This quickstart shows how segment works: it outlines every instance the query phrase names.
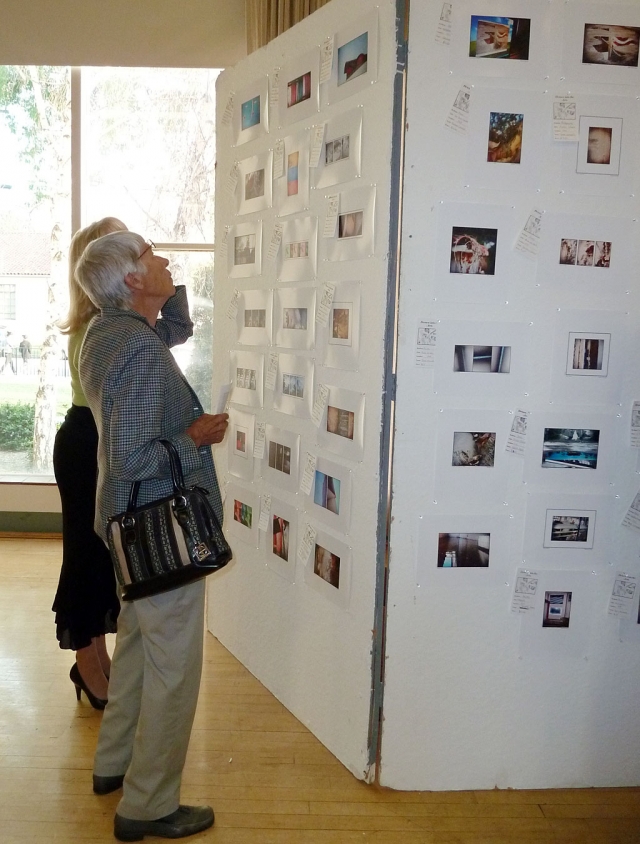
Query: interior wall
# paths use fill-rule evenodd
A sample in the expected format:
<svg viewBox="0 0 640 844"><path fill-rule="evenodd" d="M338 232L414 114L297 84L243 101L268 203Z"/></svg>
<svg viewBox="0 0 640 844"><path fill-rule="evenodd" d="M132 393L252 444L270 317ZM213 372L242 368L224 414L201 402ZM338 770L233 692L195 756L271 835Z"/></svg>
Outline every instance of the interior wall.
<svg viewBox="0 0 640 844"><path fill-rule="evenodd" d="M528 59L470 57L470 22L478 4L455 0L448 47L441 3L412 3L409 40L408 99L397 400L381 783L398 789L461 789L629 786L640 783L639 704L635 681L640 665L637 588L628 621L607 613L617 570L638 576L639 534L620 525L639 485L637 450L630 447L631 404L637 397L636 369L639 329L637 250L637 67L582 63L582 39L585 23L640 25L637 7L606 3L500 1L481 13L532 20ZM553 142L553 98L569 91L577 97L577 113L606 126L608 118L623 119L620 173L605 175L599 162L578 159L587 141ZM545 428L600 430L597 469L542 465ZM438 560L439 536L457 533L490 534L489 566L462 567ZM524 115L520 160L490 161L489 122L490 113ZM510 370L454 372L454 345L509 346ZM570 332L609 338L609 371L571 372ZM496 433L494 466L454 464L453 433ZM484 275L451 272L454 227L485 238ZM578 511L596 523L592 542L548 542L548 513ZM562 238L612 242L610 266L561 265ZM510 611L518 567L538 573L533 611L523 614ZM569 627L543 627L545 591L571 592ZM513 247L534 208L543 212L537 256L526 256ZM471 98L466 135L444 128L452 106L465 83ZM529 411L523 457L506 451L507 438L517 410ZM436 332L435 346L417 345L420 321ZM480 235L478 229L494 229L498 237ZM460 130L464 111L453 117Z"/></svg>
<svg viewBox="0 0 640 844"><path fill-rule="evenodd" d="M20 0L4 0L2 8L3 25L0 29L0 61L4 64L37 64L86 66L229 67L246 55L244 3L239 0L182 0L178 3L167 0L134 0L113 0L108 5L97 1L67 0L24 2Z"/></svg>
<svg viewBox="0 0 640 844"><path fill-rule="evenodd" d="M209 579L209 628L359 779L369 777L368 739L371 686L371 657L375 596L380 435L384 370L384 335L389 239L391 121L395 67L395 2L356 0L348 4L334 0L218 78L218 151L216 205L216 244L227 244L216 253L214 385L234 380L226 447L217 449L216 462L226 494L225 527L234 551L234 563ZM329 403L354 413L355 436L342 433L329 446L325 415L315 423L277 385L257 400L255 390L237 388L237 367L256 371L260 390L272 353L286 374L285 357L304 362L307 393L312 374L315 398L320 384L330 387ZM338 90L336 81L320 84L320 110L309 99L294 107L308 110L300 119L287 117L287 84L312 70L311 90L315 90L321 44L335 34L335 47L364 33L370 32L368 74L349 97L349 85L358 85L357 77ZM330 182L323 143L319 168L311 168L309 198L296 210L290 209L286 174L273 180L273 199L244 200L245 179L259 168L266 169L266 194L271 195L271 158L279 140L287 138L285 150L298 149L298 196L303 198L312 129L325 123L324 142L340 139L339 179ZM314 320L326 283L337 284L335 299L352 308L349 335L342 346L328 345L327 330ZM339 515L335 515L300 489L308 451L318 459L317 468L342 482ZM323 235L329 195L339 194L340 210L364 210L363 234L351 243ZM268 134L258 125L255 138L241 144L240 106L260 97L262 120L266 95L276 71L280 71L279 106L269 109ZM339 547L340 575L337 586L314 573L314 545L304 561L297 554L307 524L317 531L316 541L329 550ZM234 239L261 222L262 262L260 273L241 277L234 261ZM253 459L253 434L259 422L277 429L273 441L293 450L288 474L269 467L269 451ZM315 338L301 347L290 347L296 338L282 336L283 309L296 303L305 309L308 330L315 324ZM287 518L291 528L288 560L273 557L271 531L273 514ZM294 261L283 258L288 245L300 240L317 256L317 264L298 278ZM258 309L268 312L261 333L251 335L244 315ZM270 259L268 253L276 222L285 226L278 256ZM264 532L257 524L268 495L272 497ZM236 426L243 435L244 458L236 451ZM230 94L234 93L233 118L225 121ZM347 134L351 140L349 157L341 141ZM360 173L349 170L360 154ZM236 499L245 513L234 518ZM372 22L377 19L378 37L374 44ZM239 164L239 177L229 179L235 164ZM268 332L273 302L273 334ZM299 464L294 460L299 436Z"/></svg>

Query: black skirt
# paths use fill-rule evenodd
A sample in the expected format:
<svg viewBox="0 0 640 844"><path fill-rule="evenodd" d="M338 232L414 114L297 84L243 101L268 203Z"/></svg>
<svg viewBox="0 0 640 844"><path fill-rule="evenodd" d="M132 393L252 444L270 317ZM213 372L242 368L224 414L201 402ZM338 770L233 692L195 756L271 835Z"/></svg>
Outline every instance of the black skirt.
<svg viewBox="0 0 640 844"><path fill-rule="evenodd" d="M106 546L93 530L97 476L97 457L98 435L94 420L89 408L72 405L56 435L53 456L54 472L61 499L63 530L63 559L58 587L53 606L60 647L76 650L90 645L92 638L108 633L116 633L116 622L120 609L113 566Z"/></svg>

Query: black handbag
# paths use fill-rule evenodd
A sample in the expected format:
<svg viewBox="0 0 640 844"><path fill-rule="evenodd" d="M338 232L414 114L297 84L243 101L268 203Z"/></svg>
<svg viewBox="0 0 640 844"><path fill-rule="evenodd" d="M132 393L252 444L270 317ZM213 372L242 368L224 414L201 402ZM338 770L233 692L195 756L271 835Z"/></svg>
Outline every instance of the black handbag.
<svg viewBox="0 0 640 844"><path fill-rule="evenodd" d="M132 601L171 590L203 577L225 566L232 558L232 551L225 538L219 522L207 497L207 491L200 487L186 487L181 462L175 446L167 440L160 440L168 453L174 494L138 507L137 499L141 481L133 483L126 512L110 517L107 528L108 545L124 601Z"/></svg>

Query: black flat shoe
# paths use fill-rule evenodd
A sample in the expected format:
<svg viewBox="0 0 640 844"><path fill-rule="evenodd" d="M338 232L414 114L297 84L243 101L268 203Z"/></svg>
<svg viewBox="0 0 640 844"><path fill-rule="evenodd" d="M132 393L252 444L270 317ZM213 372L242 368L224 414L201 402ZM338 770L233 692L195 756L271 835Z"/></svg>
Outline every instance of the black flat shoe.
<svg viewBox="0 0 640 844"><path fill-rule="evenodd" d="M116 813L114 821L114 835L117 840L126 842L142 840L147 835L168 838L178 838L185 837L210 828L214 822L214 813L211 807L205 806L192 806L180 805L176 811L165 817L152 821L143 821L124 818Z"/></svg>
<svg viewBox="0 0 640 844"><path fill-rule="evenodd" d="M106 795L119 789L123 786L124 775L114 776L100 776L93 774L93 792L98 795Z"/></svg>
<svg viewBox="0 0 640 844"><path fill-rule="evenodd" d="M76 688L76 692L77 700L80 701L81 697L81 691L84 692L92 707L97 710L104 710L108 700L96 697L87 686L80 673L77 664L75 662L70 671L70 678Z"/></svg>

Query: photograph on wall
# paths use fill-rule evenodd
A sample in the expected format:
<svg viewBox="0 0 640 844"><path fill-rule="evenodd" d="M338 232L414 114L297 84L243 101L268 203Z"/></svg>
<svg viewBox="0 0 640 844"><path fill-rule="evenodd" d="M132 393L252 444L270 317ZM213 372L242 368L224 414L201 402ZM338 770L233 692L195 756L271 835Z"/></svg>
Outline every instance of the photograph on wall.
<svg viewBox="0 0 640 844"><path fill-rule="evenodd" d="M228 236L228 273L230 277L237 278L257 276L261 274L262 260L262 223L259 219L251 222L243 223L231 227Z"/></svg>
<svg viewBox="0 0 640 844"><path fill-rule="evenodd" d="M563 265L603 268L608 269L611 263L612 243L609 241L562 238L560 242L560 248L559 263Z"/></svg>
<svg viewBox="0 0 640 844"><path fill-rule="evenodd" d="M295 572L297 548L297 530L298 512L296 508L272 495L271 502L271 508L267 531L265 531L265 555L267 564L271 569L290 583L295 582Z"/></svg>
<svg viewBox="0 0 640 844"><path fill-rule="evenodd" d="M318 443L323 447L339 455L355 460L363 459L363 441L365 398L363 393L330 386L325 411L318 430Z"/></svg>
<svg viewBox="0 0 640 844"><path fill-rule="evenodd" d="M607 24L586 23L584 29L582 63L587 64L595 64L617 66L638 67L638 61L640 37L640 28Z"/></svg>
<svg viewBox="0 0 640 844"><path fill-rule="evenodd" d="M519 164L521 159L524 123L524 115L511 113L491 112L489 118L489 124L487 158L487 162Z"/></svg>
<svg viewBox="0 0 640 844"><path fill-rule="evenodd" d="M568 342L566 375L608 377L609 352L611 335L607 333L599 334L570 332Z"/></svg>
<svg viewBox="0 0 640 844"><path fill-rule="evenodd" d="M490 533L439 533L438 540L437 568L466 567L485 568L489 566L490 550Z"/></svg>
<svg viewBox="0 0 640 844"><path fill-rule="evenodd" d="M597 469L600 431L592 429L544 428L544 435L541 467L546 468L556 468L593 470Z"/></svg>
<svg viewBox="0 0 640 844"><path fill-rule="evenodd" d="M229 407L229 427L227 436L228 450L228 468L230 473L245 480L253 481L254 472L254 460L253 455L254 441L255 415L241 412L236 407Z"/></svg>
<svg viewBox="0 0 640 844"><path fill-rule="evenodd" d="M455 345L454 349L453 372L492 373L509 373L511 364L511 346L504 346Z"/></svg>
<svg viewBox="0 0 640 844"><path fill-rule="evenodd" d="M545 591L543 616L542 621L542 626L547 627L568 628L570 623L572 592L568 591Z"/></svg>
<svg viewBox="0 0 640 844"><path fill-rule="evenodd" d="M481 228L458 226L453 226L451 234L450 273L493 275L495 271L498 230L491 228Z"/></svg>
<svg viewBox="0 0 640 844"><path fill-rule="evenodd" d="M268 78L264 76L251 85L235 92L232 123L234 142L237 146L241 145L267 134L269 129L268 120Z"/></svg>
<svg viewBox="0 0 640 844"><path fill-rule="evenodd" d="M477 58L489 58L508 59L525 61L529 59L529 49L531 22L530 18L520 18L493 16L483 16L471 15L469 42L469 56Z"/></svg>
<svg viewBox="0 0 640 844"><path fill-rule="evenodd" d="M283 166L282 175L274 180L274 202L279 214L284 216L294 213L298 213L309 207L309 134L307 129L299 134L284 137Z"/></svg>
<svg viewBox="0 0 640 844"><path fill-rule="evenodd" d="M277 411L302 418L309 418L313 399L313 371L314 363L312 359L288 354L279 354L278 359L278 366L273 401L273 408Z"/></svg>
<svg viewBox="0 0 640 844"><path fill-rule="evenodd" d="M370 186L344 190L339 196L339 206L337 223L334 236L330 238L322 238L322 244L326 251L326 256L330 261L354 260L371 256L374 251L374 239L375 201L376 190L374 186Z"/></svg>
<svg viewBox="0 0 640 844"><path fill-rule="evenodd" d="M480 432L456 431L453 435L453 446L451 460L451 465L461 467L494 467L495 459L496 432Z"/></svg>
<svg viewBox="0 0 640 844"><path fill-rule="evenodd" d="M579 139L576 166L576 173L615 176L619 176L623 126L623 119L614 117L604 117L580 115Z"/></svg>
<svg viewBox="0 0 640 844"><path fill-rule="evenodd" d="M311 281L315 279L317 270L317 217L308 216L284 221L282 239L279 253L278 276L279 281L285 283L297 281Z"/></svg>
<svg viewBox="0 0 640 844"><path fill-rule="evenodd" d="M232 483L228 485L225 502L225 529L230 535L258 548L258 527L260 503L259 496L252 492Z"/></svg>
<svg viewBox="0 0 640 844"><path fill-rule="evenodd" d="M305 567L304 579L307 585L328 600L346 609L349 603L351 574L352 549L347 545L319 527L316 531L315 541L312 545ZM304 533L303 525L300 526L300 534ZM313 508L315 517L318 508Z"/></svg>
<svg viewBox="0 0 640 844"><path fill-rule="evenodd" d="M570 550L588 550L593 548L596 519L596 510L571 510L559 509L547 509L545 521L543 547Z"/></svg>
<svg viewBox="0 0 640 844"><path fill-rule="evenodd" d="M271 340L272 310L272 293L268 290L248 290L239 292L236 321L237 331L237 342L243 345L268 345Z"/></svg>
<svg viewBox="0 0 640 844"><path fill-rule="evenodd" d="M321 188L352 180L361 176L361 151L363 124L363 108L357 108L330 118L325 125L323 146L315 178L315 186Z"/></svg>
<svg viewBox="0 0 640 844"><path fill-rule="evenodd" d="M251 352L231 351L230 356L230 380L232 384L231 402L252 407L263 407L263 377L264 355Z"/></svg>
<svg viewBox="0 0 640 844"><path fill-rule="evenodd" d="M362 16L352 24L341 29L334 38L334 57L331 78L328 85L328 97L330 103L346 98L364 90L376 80L377 70L378 35L378 16L377 11Z"/></svg>
<svg viewBox="0 0 640 844"><path fill-rule="evenodd" d="M281 125L288 125L311 117L318 112L319 102L319 81L320 51L317 47L294 59L279 72L279 104Z"/></svg>
<svg viewBox="0 0 640 844"><path fill-rule="evenodd" d="M236 190L237 204L237 214L242 215L264 210L272 206L272 151L267 152L242 160L238 162L238 182Z"/></svg>
<svg viewBox="0 0 640 844"><path fill-rule="evenodd" d="M355 370L358 366L360 307L360 282L341 282L336 287L326 326L316 325L318 350L324 350L324 365L345 370Z"/></svg>
<svg viewBox="0 0 640 844"><path fill-rule="evenodd" d="M276 345L287 348L310 349L314 346L315 330L315 288L283 288L275 291L274 295L275 309L275 335L274 340Z"/></svg>
<svg viewBox="0 0 640 844"><path fill-rule="evenodd" d="M299 462L299 435L286 430L266 425L265 454L263 464L264 480L296 493L298 486Z"/></svg>
<svg viewBox="0 0 640 844"><path fill-rule="evenodd" d="M322 457L318 457L316 461L316 469L309 498L312 503L313 516L338 530L348 531L349 525L351 502L351 472L343 466L329 461Z"/></svg>
<svg viewBox="0 0 640 844"><path fill-rule="evenodd" d="M316 576L320 578L334 588L338 589L340 585L340 567L341 559L339 555L316 543L314 546L313 559L313 571Z"/></svg>
<svg viewBox="0 0 640 844"><path fill-rule="evenodd" d="M272 516L272 553L286 562L289 562L290 548L290 521L275 513Z"/></svg>

